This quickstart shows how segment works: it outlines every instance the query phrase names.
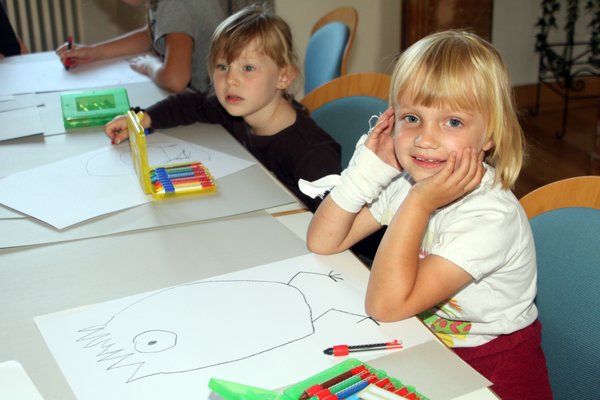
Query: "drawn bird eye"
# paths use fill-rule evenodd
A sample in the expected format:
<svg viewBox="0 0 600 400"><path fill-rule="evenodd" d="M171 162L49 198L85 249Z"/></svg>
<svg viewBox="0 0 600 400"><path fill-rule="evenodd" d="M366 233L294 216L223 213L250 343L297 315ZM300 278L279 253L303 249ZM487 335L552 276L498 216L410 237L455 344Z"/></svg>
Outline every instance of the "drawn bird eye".
<svg viewBox="0 0 600 400"><path fill-rule="evenodd" d="M137 352L144 353L153 353L165 351L175 346L177 342L177 335L173 332L161 330L153 330L144 332L143 332L135 336L133 340L134 344L134 348Z"/></svg>

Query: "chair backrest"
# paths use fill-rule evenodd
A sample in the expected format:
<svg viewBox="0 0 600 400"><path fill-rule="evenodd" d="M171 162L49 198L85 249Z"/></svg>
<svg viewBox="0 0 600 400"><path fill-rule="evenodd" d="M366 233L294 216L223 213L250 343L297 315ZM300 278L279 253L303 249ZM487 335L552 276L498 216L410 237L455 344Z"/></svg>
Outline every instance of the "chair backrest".
<svg viewBox="0 0 600 400"><path fill-rule="evenodd" d="M389 75L378 73L359 73L345 75L328 82L317 88L302 99L302 104L306 106L315 122L335 139L342 146L342 168L346 167L354 151L356 143L362 134L367 133L370 127L369 120L374 115L378 115L388 108L388 95L391 78Z"/></svg>
<svg viewBox="0 0 600 400"><path fill-rule="evenodd" d="M538 290L536 301L542 326L542 344L546 357L554 398L597 398L600 391L600 364L598 360L600 353L600 258L600 175L567 179L549 184L522 197L521 202L529 216L536 248L538 271Z"/></svg>
<svg viewBox="0 0 600 400"><path fill-rule="evenodd" d="M348 56L353 43L358 21L358 13L354 7L338 7L319 19L313 26L305 55L304 76L305 84L304 91L305 95L322 84L342 75L346 74Z"/></svg>
<svg viewBox="0 0 600 400"><path fill-rule="evenodd" d="M531 192L523 196L520 201L530 219L542 213L553 209L567 207L600 207L600 176L580 176L566 179L546 185Z"/></svg>

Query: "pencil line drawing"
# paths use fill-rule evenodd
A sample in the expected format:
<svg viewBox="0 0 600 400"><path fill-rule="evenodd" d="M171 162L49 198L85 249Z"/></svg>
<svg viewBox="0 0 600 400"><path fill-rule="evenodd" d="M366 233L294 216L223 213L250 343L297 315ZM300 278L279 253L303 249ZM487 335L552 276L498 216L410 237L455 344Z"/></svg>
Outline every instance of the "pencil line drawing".
<svg viewBox="0 0 600 400"><path fill-rule="evenodd" d="M182 163L194 161L205 163L213 158L211 153L192 144L183 142L184 143L151 143L147 144L148 156L151 165L164 165L172 163ZM125 146L118 150L117 161L115 161L114 149L107 149L106 151L95 154L87 160L85 167L87 175L95 177L107 177L131 175L135 173L129 147Z"/></svg>
<svg viewBox="0 0 600 400"><path fill-rule="evenodd" d="M315 334L315 322L322 318L340 318L351 323L368 323L379 324L364 314L364 310L348 310L336 303L336 289L340 291L343 278L332 271L325 273L298 271L286 282L262 280L212 280L189 283L161 290L138 299L118 311L103 324L90 326L77 330L78 342L86 349L95 349L96 361L106 367L106 371L124 368L131 372L125 383L162 374L183 373L240 361L286 346Z"/></svg>

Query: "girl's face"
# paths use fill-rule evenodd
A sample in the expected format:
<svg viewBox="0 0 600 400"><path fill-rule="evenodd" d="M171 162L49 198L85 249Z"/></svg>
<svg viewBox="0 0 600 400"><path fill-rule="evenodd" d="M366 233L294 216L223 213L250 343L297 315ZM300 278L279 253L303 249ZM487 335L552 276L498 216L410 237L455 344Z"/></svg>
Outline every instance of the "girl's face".
<svg viewBox="0 0 600 400"><path fill-rule="evenodd" d="M433 175L442 169L452 152L457 153L457 166L465 148L488 151L492 146L492 141L485 142L487 122L482 114L476 110L454 110L448 107L439 108L429 107L413 104L411 99L402 97L395 110L394 145L396 156L401 166L417 182Z"/></svg>
<svg viewBox="0 0 600 400"><path fill-rule="evenodd" d="M270 117L283 97L283 92L292 82L286 68L279 68L273 60L263 52L262 45L256 40L252 40L243 50L237 59L233 60L229 65L223 56L217 58L213 74L213 82L216 96L221 104L230 115L243 117L252 126L252 119L259 119L263 117Z"/></svg>

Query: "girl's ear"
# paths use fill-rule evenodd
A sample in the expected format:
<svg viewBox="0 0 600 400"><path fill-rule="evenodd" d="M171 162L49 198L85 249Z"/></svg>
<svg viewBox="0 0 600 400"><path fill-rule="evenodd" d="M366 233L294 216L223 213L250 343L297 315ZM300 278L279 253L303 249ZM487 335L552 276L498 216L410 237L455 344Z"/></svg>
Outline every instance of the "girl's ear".
<svg viewBox="0 0 600 400"><path fill-rule="evenodd" d="M287 66L280 69L279 80L277 85L278 89L286 89L290 87L296 78L297 72L295 68L291 66Z"/></svg>

